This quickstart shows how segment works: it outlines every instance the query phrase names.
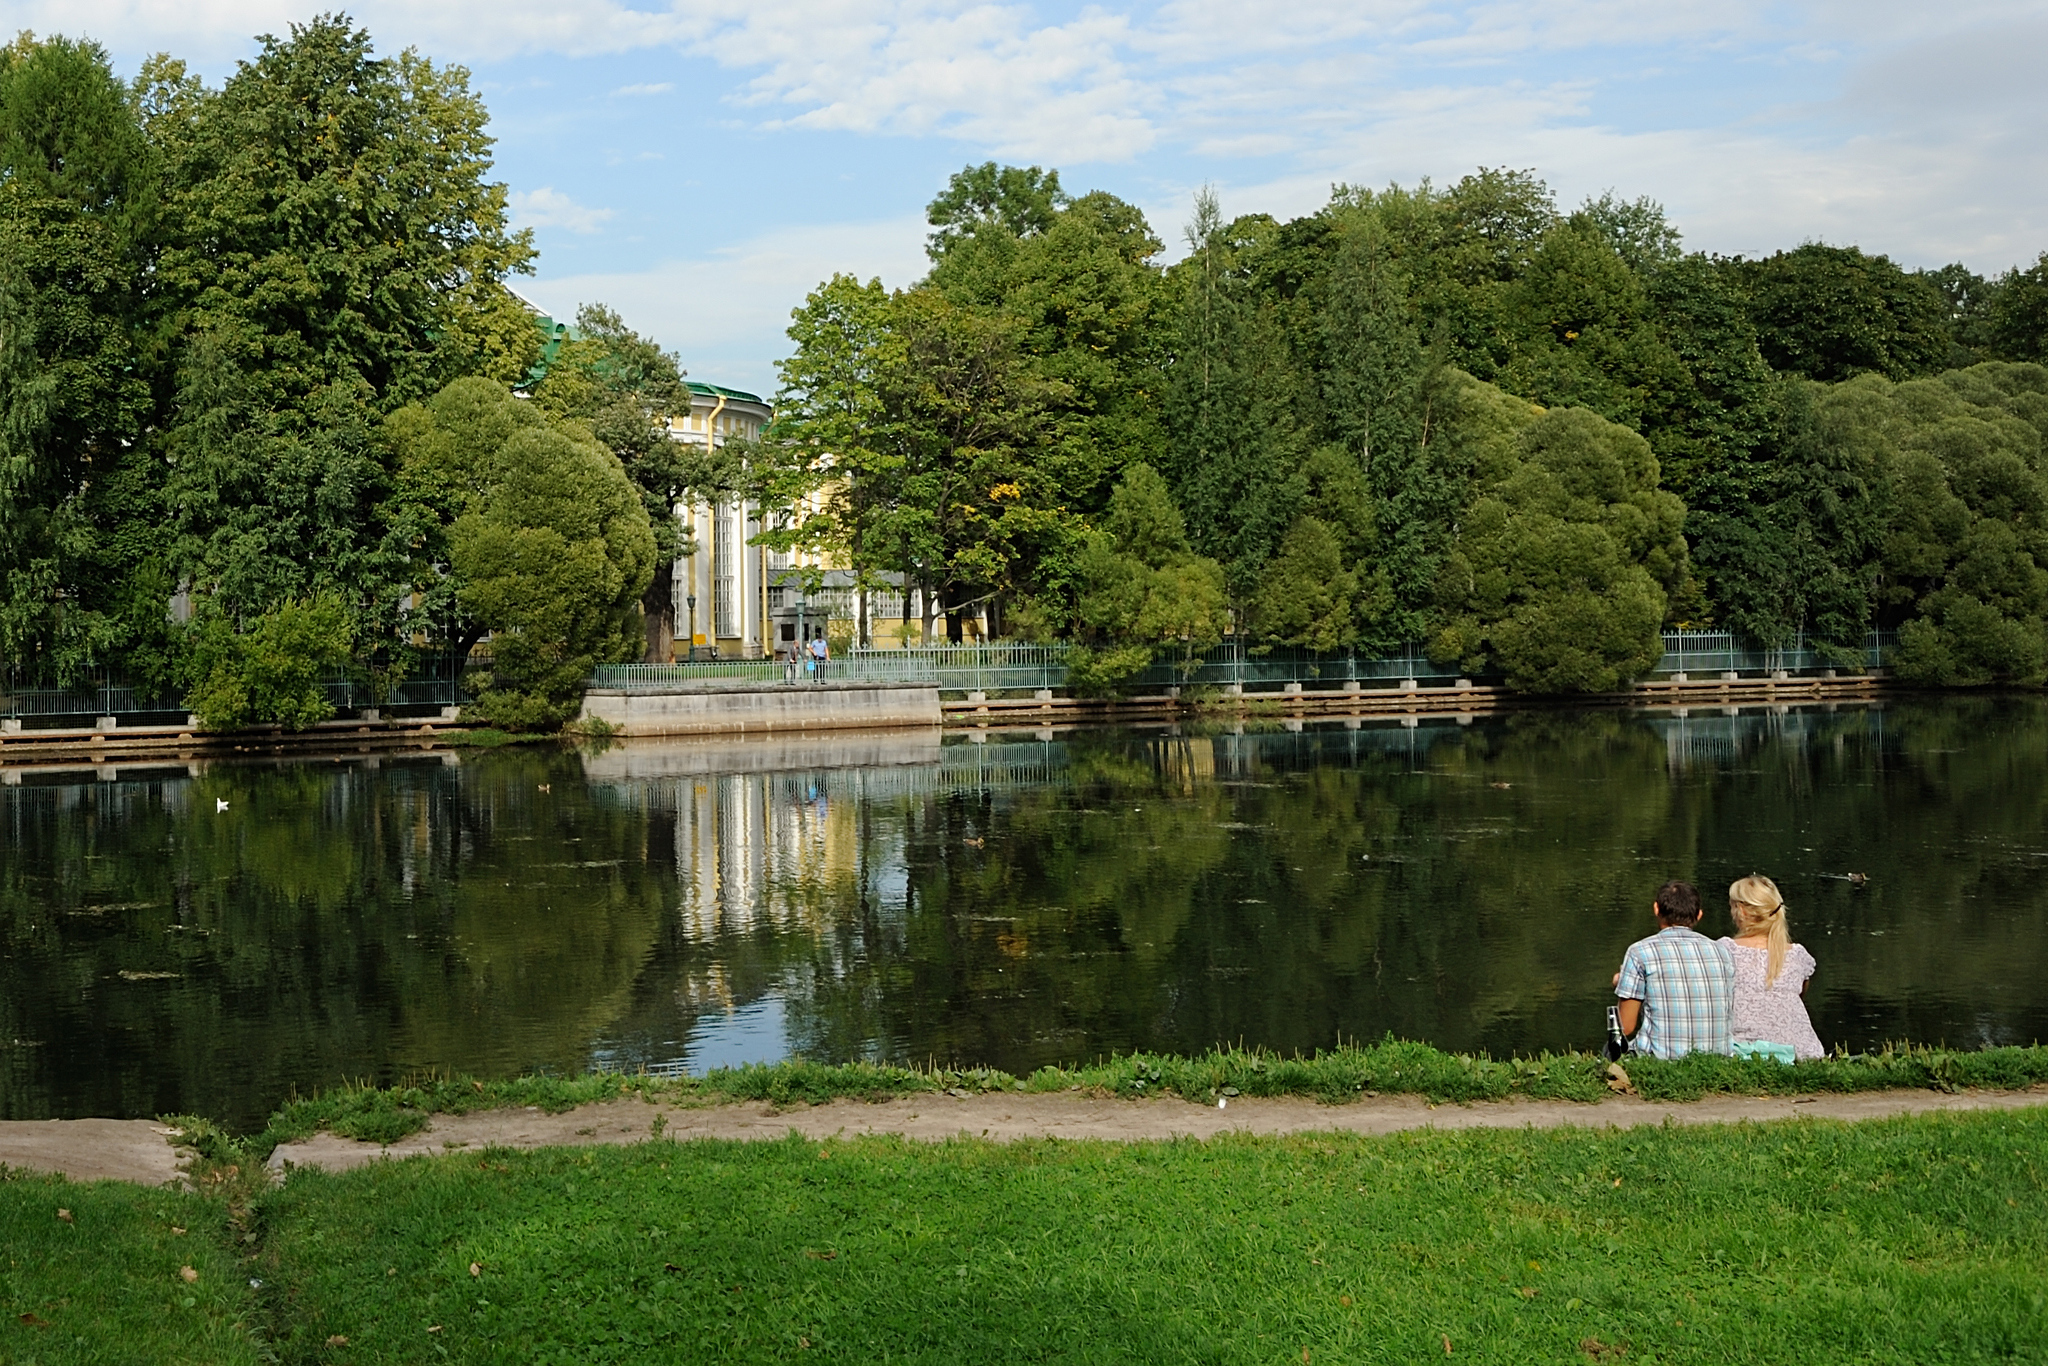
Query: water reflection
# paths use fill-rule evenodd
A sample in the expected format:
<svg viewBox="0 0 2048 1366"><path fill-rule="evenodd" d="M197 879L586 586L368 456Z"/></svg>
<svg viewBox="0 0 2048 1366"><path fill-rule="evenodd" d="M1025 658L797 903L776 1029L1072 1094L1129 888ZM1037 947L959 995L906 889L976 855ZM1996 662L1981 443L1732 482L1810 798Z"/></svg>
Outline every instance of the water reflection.
<svg viewBox="0 0 2048 1366"><path fill-rule="evenodd" d="M1898 1037L1976 1043L2034 1040L2048 1019L2040 872L2048 853L2048 708L2038 699L1962 698L1871 709L1568 713L1161 732L906 734L796 742L642 742L593 755L543 749L451 758L3 774L0 816L0 1114L205 1112L250 1123L295 1088L442 1070L693 1069L788 1055L986 1062L1016 1069L1131 1047L1198 1049L1224 1039L1301 1049L1386 1032L1497 1052L1592 1043L1609 974L1666 875L1716 888L1756 868L1785 885L1797 932L1821 961L1811 1006L1823 1038L1855 1048Z"/></svg>

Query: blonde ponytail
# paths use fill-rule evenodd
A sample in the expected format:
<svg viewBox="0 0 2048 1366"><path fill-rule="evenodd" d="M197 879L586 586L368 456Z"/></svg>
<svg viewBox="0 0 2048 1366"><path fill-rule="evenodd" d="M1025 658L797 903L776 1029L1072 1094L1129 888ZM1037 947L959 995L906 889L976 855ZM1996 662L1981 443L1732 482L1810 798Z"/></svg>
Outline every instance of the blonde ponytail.
<svg viewBox="0 0 2048 1366"><path fill-rule="evenodd" d="M1758 873L1732 883L1729 890L1731 914L1742 934L1765 928L1767 935L1766 985L1772 985L1781 971L1791 942L1784 903L1778 888L1771 879Z"/></svg>

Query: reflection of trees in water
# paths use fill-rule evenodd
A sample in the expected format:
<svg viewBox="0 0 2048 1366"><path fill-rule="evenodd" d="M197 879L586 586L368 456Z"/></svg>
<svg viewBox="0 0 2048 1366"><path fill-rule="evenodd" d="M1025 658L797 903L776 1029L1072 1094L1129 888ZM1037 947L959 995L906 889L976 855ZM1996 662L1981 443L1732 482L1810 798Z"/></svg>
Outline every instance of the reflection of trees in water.
<svg viewBox="0 0 2048 1366"><path fill-rule="evenodd" d="M906 771L891 790L857 791L853 774L817 777L846 833L767 871L768 897L742 932L715 932L677 947L673 969L745 977L744 1001L774 989L786 994L792 1048L812 1056L988 1061L1018 1067L1120 1047L1198 1048L1228 1038L1305 1048L1385 1031L1500 1052L1590 1043L1621 948L1650 929L1648 901L1666 876L1694 877L1706 890L1711 934L1727 930L1719 889L1754 868L1778 875L1823 969L1813 1004L1825 1035L1859 1046L1895 1037L1959 1037L1989 1012L2000 1022L1985 1037L2032 1037L2041 1018L2038 940L2019 928L2038 902L2026 849L2039 828L2041 706L1967 698L1842 711L1661 714L1525 712L1474 724L1375 725L1174 736L1112 733L946 747L950 773ZM1854 869L1874 875L1866 890L1820 876ZM1995 755L1960 743L1969 736L1998 737Z"/></svg>
<svg viewBox="0 0 2048 1366"><path fill-rule="evenodd" d="M531 749L466 759L170 770L153 777L0 789L0 1113L153 1113L187 1107L250 1120L289 1090L433 1065L479 1071L675 1063L707 1018L779 994L793 1049L814 1056L983 1061L1016 1068L1137 1046L1194 1050L1225 1039L1301 1049L1385 1031L1494 1052L1591 1042L1621 948L1648 930L1647 900L1665 876L1692 876L1708 893L1710 933L1727 929L1719 890L1754 869L1776 876L1821 967L1813 1007L1824 1039L2029 1040L2048 1032L2048 950L2037 931L2048 852L2048 706L2033 698L1941 698L1838 711L1655 714L1535 711L1479 720L1162 733L1108 732L946 743L936 763L591 782L574 755ZM1822 875L1868 872L1865 889Z"/></svg>
<svg viewBox="0 0 2048 1366"><path fill-rule="evenodd" d="M186 1108L244 1122L257 1120L289 1090L453 1064L484 1071L580 1067L590 1035L619 1011L657 930L667 887L645 874L644 824L582 800L573 756L526 750L452 768L437 759L370 765L213 766L115 782L0 788L8 857L0 860L0 1030L39 1046L11 1049L0 1113L150 1114Z"/></svg>

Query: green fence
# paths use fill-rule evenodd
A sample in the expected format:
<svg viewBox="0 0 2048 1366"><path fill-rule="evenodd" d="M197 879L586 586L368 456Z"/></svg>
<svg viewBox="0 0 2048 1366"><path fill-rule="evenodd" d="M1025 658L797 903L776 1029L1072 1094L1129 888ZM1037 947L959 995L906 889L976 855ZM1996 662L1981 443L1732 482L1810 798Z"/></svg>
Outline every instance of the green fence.
<svg viewBox="0 0 2048 1366"><path fill-rule="evenodd" d="M1173 686L1278 691L1293 683L1305 689L1398 688L1410 679L1422 686L1447 686L1461 676L1455 667L1432 662L1420 645L1387 656L1363 656L1348 652L1322 653L1283 647L1256 653L1227 642L1194 658L1190 667L1173 658L1160 659L1131 685L1134 692L1156 692ZM1066 687L1068 645L999 642L886 649L855 649L826 663L823 676L827 682L928 683L952 693L1015 694ZM1794 675L1811 676L1844 665L1830 663L1803 637L1780 649L1753 648L1727 632L1666 632L1664 656L1650 678L1685 673L1690 677ZM591 687L631 692L741 681L797 683L800 673L785 662L755 659L605 666L592 675ZM1892 632L1873 632L1860 653L1861 668L1881 668L1895 643ZM1495 681L1482 675L1473 682Z"/></svg>

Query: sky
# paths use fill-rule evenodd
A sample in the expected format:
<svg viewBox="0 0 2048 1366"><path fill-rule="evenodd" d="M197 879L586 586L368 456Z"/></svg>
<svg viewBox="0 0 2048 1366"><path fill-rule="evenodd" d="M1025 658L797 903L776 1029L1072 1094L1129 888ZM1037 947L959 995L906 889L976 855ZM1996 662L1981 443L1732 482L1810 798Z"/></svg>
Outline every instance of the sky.
<svg viewBox="0 0 2048 1366"><path fill-rule="evenodd" d="M1068 191L1107 190L1141 207L1174 254L1196 189L1213 186L1226 213L1313 213L1337 183L1450 182L1482 165L1534 169L1567 207L1607 190L1659 200L1692 249L1756 255L1814 240L1855 244L1917 268L1959 260L1990 274L2048 250L2048 0L1787 0L1522 0L1518 3L1446 3L1441 0L1173 0L1157 4L1086 5L968 0L364 0L347 10L389 54L411 45L438 62L466 65L492 114L497 173L541 249L537 275L514 286L541 307L567 318L581 301L604 301L680 356L692 378L772 394L790 310L834 271L908 286L925 268L923 207L961 166L988 160L1057 167ZM126 76L150 53L168 51L217 84L257 43L317 11L285 0L0 0L8 29L96 38Z"/></svg>

